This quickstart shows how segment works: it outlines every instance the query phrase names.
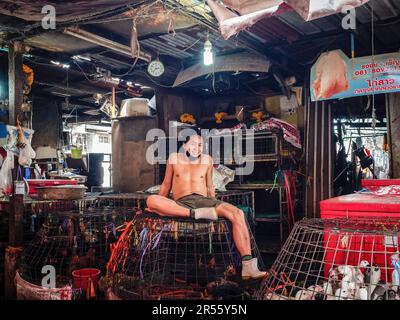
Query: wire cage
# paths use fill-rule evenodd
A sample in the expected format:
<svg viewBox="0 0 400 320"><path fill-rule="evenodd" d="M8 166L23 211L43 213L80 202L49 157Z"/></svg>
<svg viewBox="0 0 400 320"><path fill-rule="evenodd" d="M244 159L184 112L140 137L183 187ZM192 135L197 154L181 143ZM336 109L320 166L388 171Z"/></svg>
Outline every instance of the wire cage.
<svg viewBox="0 0 400 320"><path fill-rule="evenodd" d="M26 199L24 201L24 214L23 218L24 238L24 242L28 242L32 240L36 233L40 228L47 218L47 214L56 214L62 212L68 212L73 211L80 212L84 212L91 208L95 205L96 201L96 197L89 197L78 200L48 200Z"/></svg>
<svg viewBox="0 0 400 320"><path fill-rule="evenodd" d="M255 288L244 284L241 280L240 266L241 258L233 244L230 224L224 219L213 222L205 220L194 220L186 218L169 218L147 213L138 215L129 225L121 236L107 266L107 276L109 283L109 299L116 299L244 299L254 294ZM251 234L251 244L253 256L258 258L260 268L264 267L254 239Z"/></svg>
<svg viewBox="0 0 400 320"><path fill-rule="evenodd" d="M209 151L213 157L214 161L225 165L234 163L238 160L247 156L251 156L254 161L263 161L278 157L280 145L280 139L277 134L265 131L248 133L248 131L242 131L240 135L235 132L226 133L218 135L209 135L210 140Z"/></svg>
<svg viewBox="0 0 400 320"><path fill-rule="evenodd" d="M79 212L58 212L46 214L45 221L34 238L25 248L22 254L19 275L23 280L31 286L41 286L44 277L43 266L54 266L56 277L56 287L60 288L71 285L74 271L86 268L94 268L104 272L106 264L122 230L133 217L135 212L128 210L109 210L91 209L83 213Z"/></svg>
<svg viewBox="0 0 400 320"><path fill-rule="evenodd" d="M257 298L261 299L274 300L399 300L400 276L400 262L399 247L400 221L391 219L383 220L374 219L370 220L359 219L355 220L343 218L323 220L319 219L303 220L296 225L281 251L270 272L257 294Z"/></svg>
<svg viewBox="0 0 400 320"><path fill-rule="evenodd" d="M97 207L104 208L104 207L113 208L136 208L144 210L146 207L146 201L150 193L136 192L134 193L117 193L101 195L97 197Z"/></svg>
<svg viewBox="0 0 400 320"><path fill-rule="evenodd" d="M243 211L249 223L251 228L253 229L254 225L255 214L254 193L253 191L231 190L226 191L219 191L215 194L217 199L231 204L237 207Z"/></svg>

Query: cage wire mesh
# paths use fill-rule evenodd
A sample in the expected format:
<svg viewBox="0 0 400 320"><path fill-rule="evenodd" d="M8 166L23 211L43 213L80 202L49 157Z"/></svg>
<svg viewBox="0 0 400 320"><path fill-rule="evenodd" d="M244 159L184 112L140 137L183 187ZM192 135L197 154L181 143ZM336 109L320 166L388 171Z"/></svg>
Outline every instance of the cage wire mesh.
<svg viewBox="0 0 400 320"><path fill-rule="evenodd" d="M103 208L132 208L144 210L147 206L146 204L147 198L152 194L141 192L134 193L129 193L109 194L98 196L96 203L96 207ZM254 193L251 191L238 191L231 190L225 191L217 192L216 198L236 206L242 210L246 215L247 217L252 218L254 215Z"/></svg>
<svg viewBox="0 0 400 320"><path fill-rule="evenodd" d="M257 294L257 298L261 299L274 300L399 300L400 274L399 239L400 231L400 222L396 220L360 219L355 220L344 218L323 220L319 219L303 220L297 224L290 235L268 275Z"/></svg>
<svg viewBox="0 0 400 320"><path fill-rule="evenodd" d="M96 198L92 197L82 199L78 200L38 200L34 199L24 200L23 231L24 229L24 241L27 242L31 241L35 235L47 218L48 214L72 211L80 212L84 212L94 206L96 202Z"/></svg>
<svg viewBox="0 0 400 320"><path fill-rule="evenodd" d="M106 207L109 208L135 208L143 210L146 208L146 200L150 194L141 192L137 192L135 193L118 193L101 195L97 197L97 202L96 206L102 208Z"/></svg>
<svg viewBox="0 0 400 320"><path fill-rule="evenodd" d="M44 222L33 239L25 248L22 254L19 272L22 279L30 284L40 286L43 278L42 268L49 265L54 267L56 272L56 286L61 287L72 284L72 271L84 268L95 268L103 272L108 260L121 232L128 222L132 220L135 213L131 210L115 209L110 210L90 208L84 212L69 211L61 212L49 212L43 215Z"/></svg>
<svg viewBox="0 0 400 320"><path fill-rule="evenodd" d="M222 219L214 222L203 220L194 220L187 218L169 218L147 213L137 215L125 230L112 254L107 266L107 278L109 285L109 298L114 299L243 299L251 297L255 291L255 286L244 284L241 280L241 258L236 250L233 242L230 223ZM254 239L251 234L251 246L253 256L258 258L260 268L264 268L261 258Z"/></svg>

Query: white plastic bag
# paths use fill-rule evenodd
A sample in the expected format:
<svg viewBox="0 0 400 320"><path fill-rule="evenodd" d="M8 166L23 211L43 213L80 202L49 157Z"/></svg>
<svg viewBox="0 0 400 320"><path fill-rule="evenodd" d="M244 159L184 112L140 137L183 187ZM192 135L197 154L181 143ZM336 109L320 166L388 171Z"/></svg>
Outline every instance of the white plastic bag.
<svg viewBox="0 0 400 320"><path fill-rule="evenodd" d="M24 167L29 167L32 163L32 159L36 158L36 154L35 152L31 146L30 140L26 137L26 134L23 134L22 137L23 141L21 141L24 146L23 148L20 148L19 158L18 161L20 165Z"/></svg>
<svg viewBox="0 0 400 320"><path fill-rule="evenodd" d="M3 163L3 164L0 170L0 194L3 195L11 195L12 193L13 187L12 170L14 166L14 154L11 152L7 152L7 156Z"/></svg>
<svg viewBox="0 0 400 320"><path fill-rule="evenodd" d="M215 189L219 191L226 191L226 190L225 186L229 183L233 181L235 176L235 171L228 168L228 167L221 165L217 166L219 167L214 168L213 173L213 184Z"/></svg>

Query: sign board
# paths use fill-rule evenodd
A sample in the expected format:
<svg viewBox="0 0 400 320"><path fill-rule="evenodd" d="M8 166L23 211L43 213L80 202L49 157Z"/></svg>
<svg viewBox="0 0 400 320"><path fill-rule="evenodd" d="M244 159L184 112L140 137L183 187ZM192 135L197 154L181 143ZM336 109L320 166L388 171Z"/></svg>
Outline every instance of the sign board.
<svg viewBox="0 0 400 320"><path fill-rule="evenodd" d="M375 94L396 92L400 91L400 52L387 54L350 59L340 50L323 53L311 69L311 95L312 101L319 101L333 99L337 99Z"/></svg>

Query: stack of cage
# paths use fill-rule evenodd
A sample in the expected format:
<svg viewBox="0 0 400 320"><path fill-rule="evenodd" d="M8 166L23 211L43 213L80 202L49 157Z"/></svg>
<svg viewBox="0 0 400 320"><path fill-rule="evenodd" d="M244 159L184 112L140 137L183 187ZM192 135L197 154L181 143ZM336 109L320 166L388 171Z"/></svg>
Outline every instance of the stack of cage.
<svg viewBox="0 0 400 320"><path fill-rule="evenodd" d="M33 239L25 248L22 255L20 269L17 275L17 284L19 284L19 298L33 298L38 296L34 291L34 286L41 286L46 273L43 268L50 268L54 270L56 288L62 288L71 287L74 271L84 269L94 269L104 273L106 263L122 231L134 215L134 211L119 209L106 210L89 208L86 212L75 211L49 212L42 216L44 221ZM47 296L44 292L40 298L52 300L51 289ZM91 292L91 297L97 296L98 292Z"/></svg>
<svg viewBox="0 0 400 320"><path fill-rule="evenodd" d="M28 242L33 239L33 238L49 214L74 211L79 212L84 212L94 206L96 202L96 198L86 198L78 200L48 200L26 199L24 201L24 215L23 219L24 231L24 241Z"/></svg>
<svg viewBox="0 0 400 320"><path fill-rule="evenodd" d="M269 273L258 294L258 298L262 299L283 300L400 300L400 263L399 248L400 222L395 219L343 219L322 219L304 220L296 225Z"/></svg>
<svg viewBox="0 0 400 320"><path fill-rule="evenodd" d="M136 192L134 193L119 193L105 194L97 197L97 206L101 208L123 208L140 209L142 210L146 208L146 200L150 194L141 192Z"/></svg>
<svg viewBox="0 0 400 320"><path fill-rule="evenodd" d="M107 275L109 286L109 299L116 299L243 299L254 294L251 287L247 288L241 281L241 258L236 250L232 239L231 226L226 220L221 219L214 222L203 220L194 220L187 218L169 218L151 214L140 214L130 223L121 236L107 266ZM251 234L251 246L253 256L258 258L260 268L264 268L254 239Z"/></svg>

